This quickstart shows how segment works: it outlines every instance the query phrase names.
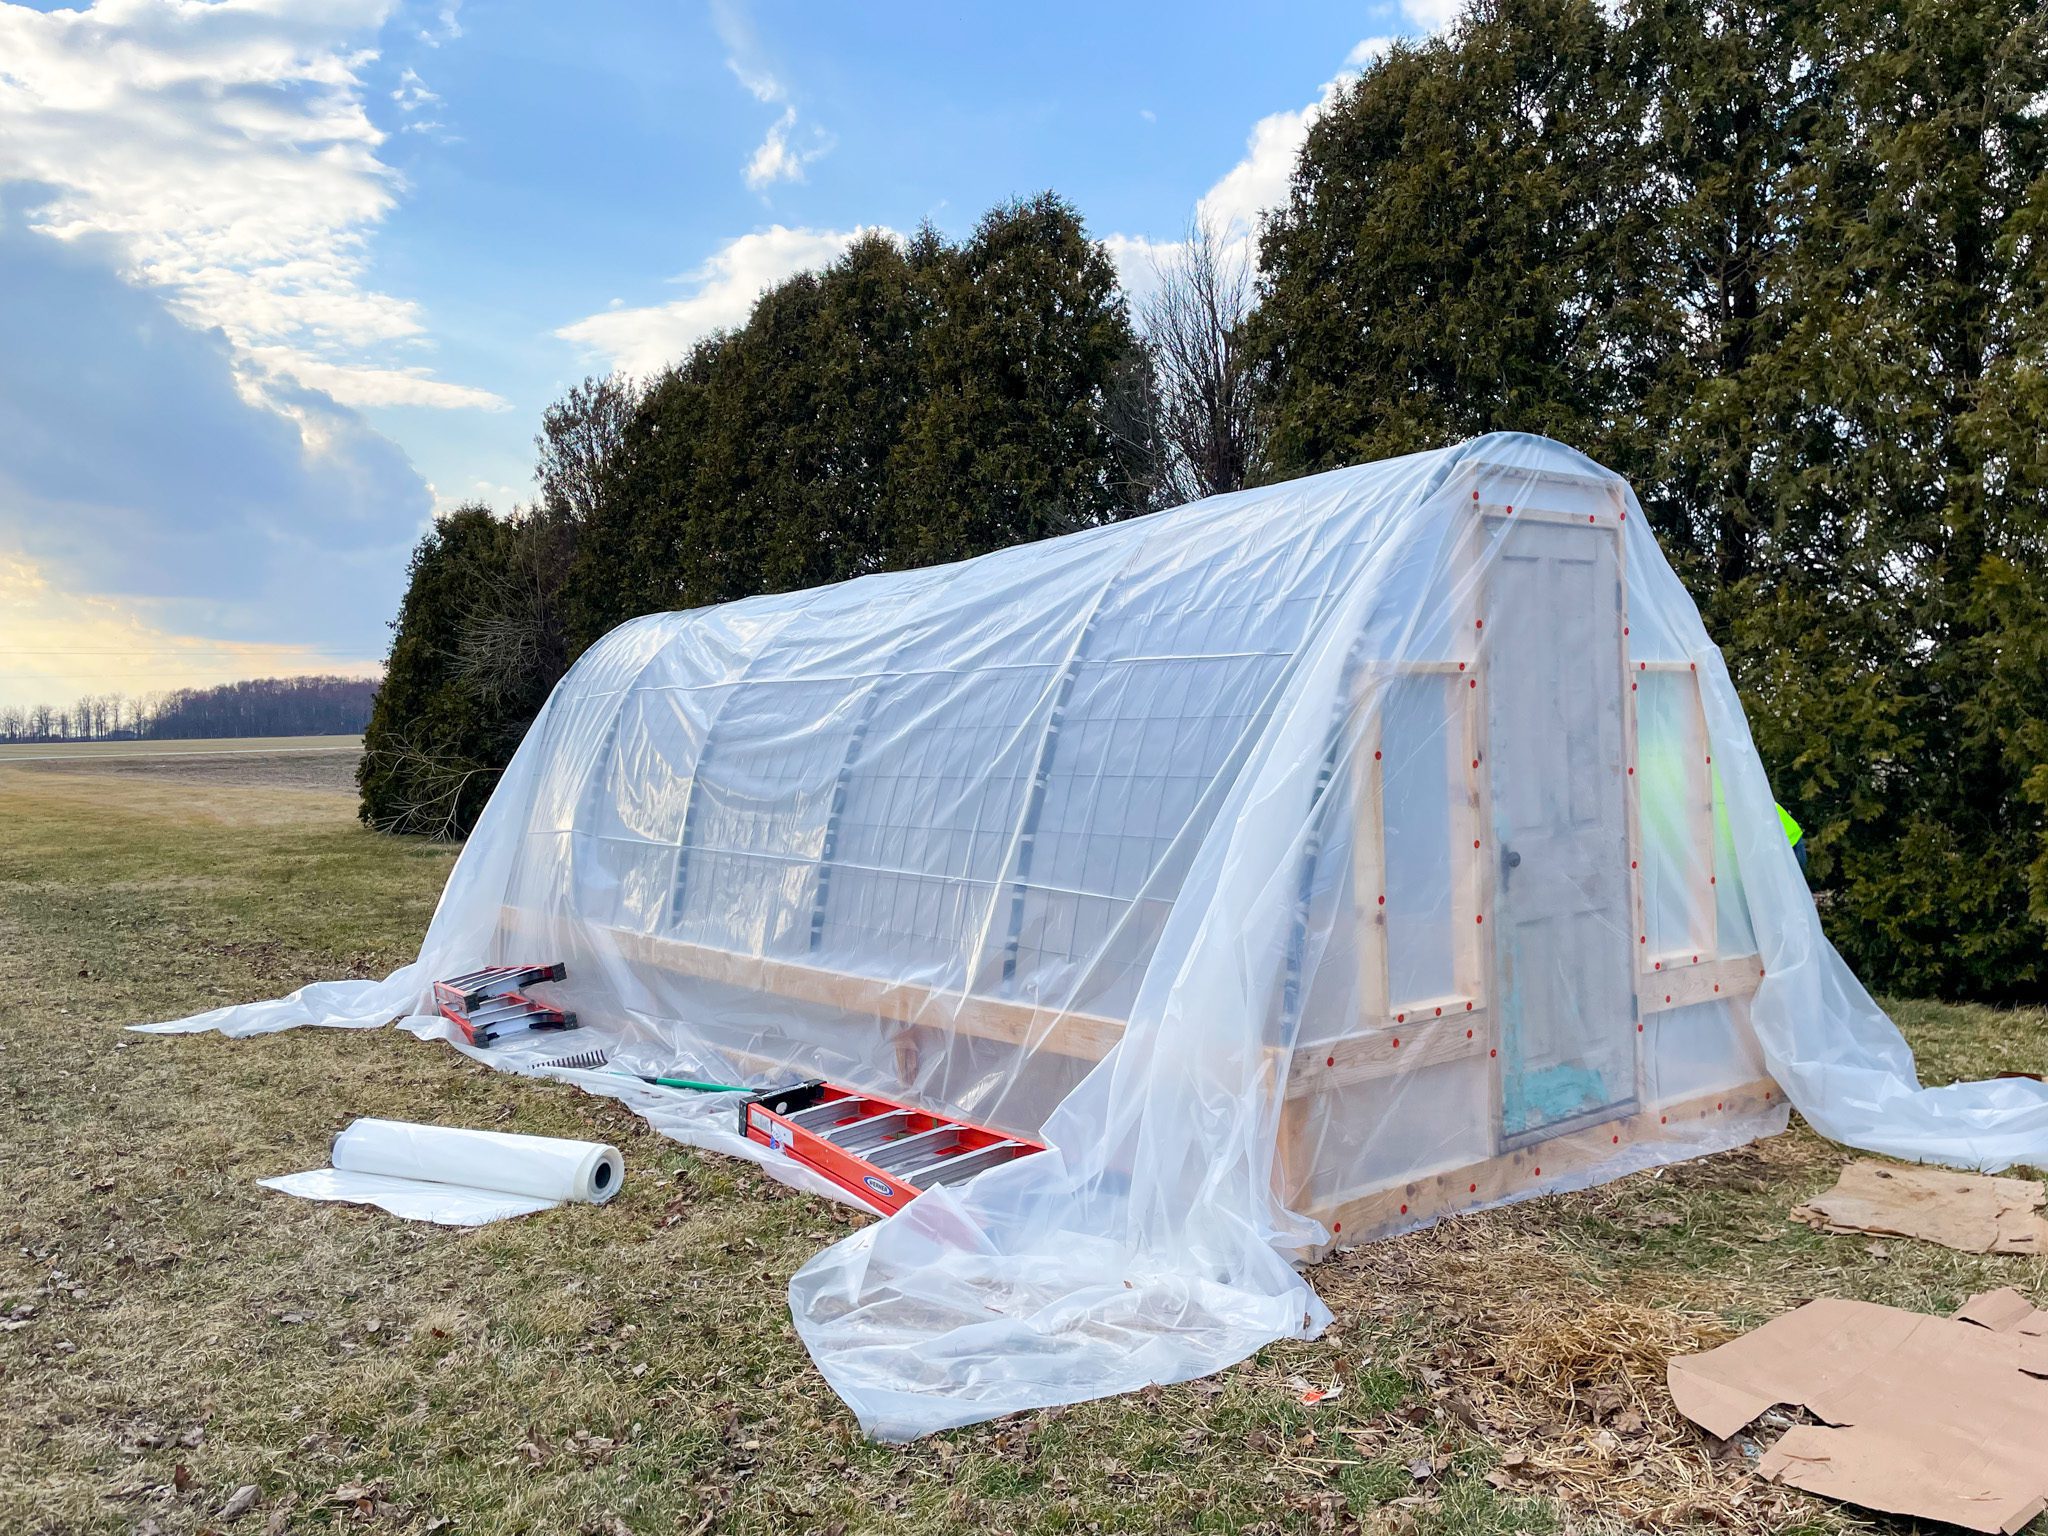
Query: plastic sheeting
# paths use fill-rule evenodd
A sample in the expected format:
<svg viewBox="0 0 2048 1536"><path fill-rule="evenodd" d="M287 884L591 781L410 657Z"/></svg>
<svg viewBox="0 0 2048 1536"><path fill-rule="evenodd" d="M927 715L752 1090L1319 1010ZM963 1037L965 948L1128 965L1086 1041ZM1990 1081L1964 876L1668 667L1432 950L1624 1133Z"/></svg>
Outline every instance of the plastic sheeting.
<svg viewBox="0 0 2048 1536"><path fill-rule="evenodd" d="M615 1147L587 1141L365 1118L354 1121L335 1136L328 1168L258 1180L265 1187L304 1198L370 1204L403 1218L456 1226L472 1226L553 1208L566 1202L603 1203L617 1194L623 1179L623 1162Z"/></svg>
<svg viewBox="0 0 2048 1536"><path fill-rule="evenodd" d="M791 1283L794 1319L818 1366L872 1434L889 1438L1203 1374L1329 1319L1292 1260L1458 1209L1594 1182L1782 1128L1788 1095L1824 1134L1883 1153L1990 1169L2048 1158L2048 1088L2021 1080L1921 1089L1904 1042L1824 940L1721 660L1624 483L1546 439L1496 434L1450 449L1324 474L944 567L630 622L584 655L538 717L458 863L416 964L381 983L334 983L164 1027L245 1034L306 1024L374 1025L420 1009L431 980L495 961L567 961L558 994L591 1026L568 1041L508 1043L484 1058L534 1071L549 1051L604 1045L622 1069L767 1084L812 1074L1032 1136L1052 1149L924 1197L814 1258ZM712 1109L581 1073L679 1137L762 1158Z"/></svg>

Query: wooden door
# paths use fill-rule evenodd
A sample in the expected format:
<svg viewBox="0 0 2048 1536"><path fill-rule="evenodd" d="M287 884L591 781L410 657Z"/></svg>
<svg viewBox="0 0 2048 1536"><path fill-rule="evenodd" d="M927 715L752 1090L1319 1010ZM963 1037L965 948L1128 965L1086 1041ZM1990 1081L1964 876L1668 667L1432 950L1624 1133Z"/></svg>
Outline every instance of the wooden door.
<svg viewBox="0 0 2048 1536"><path fill-rule="evenodd" d="M1577 526L1560 518L1511 515L1501 521L1488 582L1488 723L1495 864L1492 870L1499 1128L1503 1150L1631 1112L1637 1099L1637 1033L1626 782L1621 572L1615 526Z"/></svg>

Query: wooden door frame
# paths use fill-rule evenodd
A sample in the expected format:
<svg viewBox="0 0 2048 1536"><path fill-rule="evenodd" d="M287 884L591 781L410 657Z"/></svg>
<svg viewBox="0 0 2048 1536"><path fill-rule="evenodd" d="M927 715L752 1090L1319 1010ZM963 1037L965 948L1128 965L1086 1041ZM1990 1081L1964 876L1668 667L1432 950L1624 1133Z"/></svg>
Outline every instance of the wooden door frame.
<svg viewBox="0 0 2048 1536"><path fill-rule="evenodd" d="M1549 525L1609 542L1614 552L1616 687L1628 678L1628 591L1624 508L1616 486L1586 479L1574 489L1605 502L1608 516L1537 506L1478 502L1475 540L1483 550L1498 538L1503 548L1515 525ZM1494 1047L1490 1054L1489 1087L1490 1141L1497 1156L1538 1146L1557 1138L1639 1114L1646 1099L1647 1081L1634 945L1623 960L1630 1001L1630 1089L1628 1097L1555 1123L1509 1134L1503 1120L1505 1069L1497 1048L1504 1044L1505 1007L1496 1010ZM1622 773L1618 787L1622 800L1625 852L1629 862L1625 887L1631 932L1643 935L1643 897L1640 864L1639 800L1635 778L1636 742L1635 689L1622 689L1618 706ZM1488 908L1501 907L1500 852L1491 806L1492 761L1488 754L1477 767L1489 799L1482 836L1487 856ZM1499 931L1484 948L1493 996L1504 997L1499 976ZM1482 610L1491 612L1498 554L1484 562ZM1494 671L1490 662L1480 668L1486 679L1479 716L1490 722Z"/></svg>

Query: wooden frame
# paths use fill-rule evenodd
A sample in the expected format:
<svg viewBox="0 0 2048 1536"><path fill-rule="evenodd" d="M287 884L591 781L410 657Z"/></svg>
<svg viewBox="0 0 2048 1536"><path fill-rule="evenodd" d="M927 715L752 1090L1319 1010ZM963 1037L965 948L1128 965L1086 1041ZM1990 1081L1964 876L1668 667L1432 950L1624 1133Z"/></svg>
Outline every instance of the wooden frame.
<svg viewBox="0 0 2048 1536"><path fill-rule="evenodd" d="M1327 782L1346 793L1352 817L1350 882L1359 914L1355 1026L1335 1038L1267 1049L1262 1073L1277 1091L1275 1182L1282 1199L1325 1223L1335 1241L1357 1241L1568 1180L1675 1124L1762 1113L1783 1099L1769 1081L1734 1084L1673 1103L1655 1103L1643 1039L1635 1043L1635 1098L1627 1114L1595 1124L1576 1122L1514 1148L1503 1133L1492 932L1476 921L1495 902L1499 856L1494 830L1484 637L1491 539L1512 520L1589 527L1614 540L1620 608L1623 754L1632 768L1639 756L1638 683L1645 674L1693 674L1692 706L1702 747L1710 742L1693 662L1630 658L1624 499L1617 481L1480 464L1448 492L1468 515L1453 532L1441 563L1452 625L1445 659L1357 663L1349 669ZM1099 1060L1123 1037L1124 1020L993 995L1014 968L1017 893L1027 875L1036 804L1091 618L1063 669L1038 755L1033 803L996 890L965 989L934 988L830 968L813 960L759 956L618 928L600 930L606 947L630 965L874 1020L893 1034L905 1080L916 1075L917 1029L930 1028L1087 1062ZM1395 996L1388 926L1384 713L1389 686L1441 678L1452 943L1449 994L1419 999ZM1396 1075L1476 1067L1486 1076L1491 1155L1445 1168L1413 1168L1368 1187L1328 1189L1344 1170L1316 1168L1316 1134L1340 1093ZM1629 909L1638 938L1633 976L1638 1036L1658 1014L1716 1001L1730 1003L1742 1021L1763 974L1757 956L1719 954L1711 750L1707 750L1696 794L1688 793L1689 866L1708 871L1698 949L1651 953L1645 911L1640 778L1624 776ZM501 911L501 944L521 953L548 930L538 914L508 905ZM817 950L829 877L821 877L806 942ZM829 850L858 736L835 784ZM1537 502L1516 506L1487 493L1534 486ZM680 843L668 901L672 917L685 886Z"/></svg>

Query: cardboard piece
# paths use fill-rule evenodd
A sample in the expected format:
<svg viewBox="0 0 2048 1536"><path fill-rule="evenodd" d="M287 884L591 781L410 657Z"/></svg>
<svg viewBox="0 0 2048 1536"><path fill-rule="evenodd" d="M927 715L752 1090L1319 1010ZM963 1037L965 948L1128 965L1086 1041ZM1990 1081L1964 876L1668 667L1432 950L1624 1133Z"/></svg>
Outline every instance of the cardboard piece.
<svg viewBox="0 0 2048 1536"><path fill-rule="evenodd" d="M2008 1332L2037 1337L2048 1336L2048 1312L2036 1308L2011 1286L1973 1296L1954 1315L1956 1319L1998 1332Z"/></svg>
<svg viewBox="0 0 2048 1536"><path fill-rule="evenodd" d="M1776 1403L1803 1407L1822 1423L1792 1428L1767 1452L1757 1470L1767 1478L1865 1508L1950 1522L1983 1532L2017 1532L2048 1505L2048 1338L1850 1300L1815 1300L1717 1349L1669 1361L1666 1378L1679 1411L1717 1438L1729 1438ZM1965 1306L1991 1316L2012 1316L2013 1308L1986 1295Z"/></svg>
<svg viewBox="0 0 2048 1536"><path fill-rule="evenodd" d="M1914 1238L1973 1253L2048 1254L2048 1221L2039 1213L2045 1198L2042 1184L2027 1180L1965 1173L1937 1167L1891 1164L1861 1158L1844 1168L1836 1187L1794 1209L1793 1218L1830 1233L1858 1232Z"/></svg>

